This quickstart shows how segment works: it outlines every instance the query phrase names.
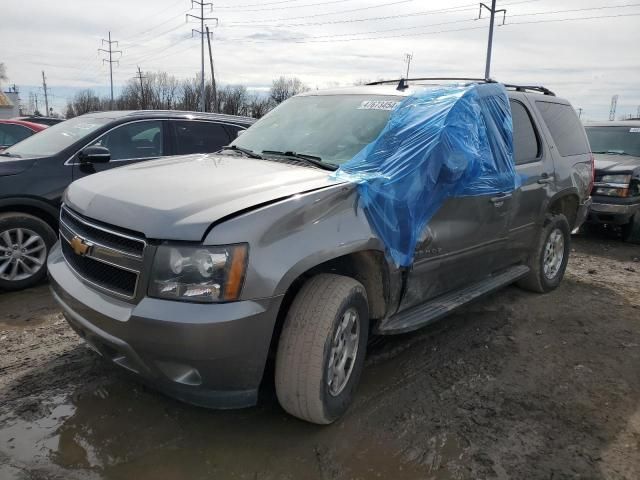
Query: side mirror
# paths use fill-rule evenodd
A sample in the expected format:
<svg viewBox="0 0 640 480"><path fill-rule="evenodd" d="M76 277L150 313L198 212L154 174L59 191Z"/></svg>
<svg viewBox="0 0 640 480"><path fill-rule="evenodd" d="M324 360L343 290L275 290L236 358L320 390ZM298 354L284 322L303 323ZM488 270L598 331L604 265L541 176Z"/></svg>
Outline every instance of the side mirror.
<svg viewBox="0 0 640 480"><path fill-rule="evenodd" d="M89 146L85 148L79 152L78 157L81 163L104 163L109 162L110 158L110 152L108 148L101 146L97 146Z"/></svg>
<svg viewBox="0 0 640 480"><path fill-rule="evenodd" d="M238 130L236 134L236 137L240 137L241 135L245 133L246 130L242 129L244 130Z"/></svg>

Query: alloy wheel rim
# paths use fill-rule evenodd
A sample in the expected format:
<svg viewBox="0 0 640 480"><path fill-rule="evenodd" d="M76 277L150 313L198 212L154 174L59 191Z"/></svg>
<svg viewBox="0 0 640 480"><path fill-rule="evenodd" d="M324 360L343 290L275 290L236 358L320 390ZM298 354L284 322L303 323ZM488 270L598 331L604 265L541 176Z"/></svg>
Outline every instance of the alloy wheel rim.
<svg viewBox="0 0 640 480"><path fill-rule="evenodd" d="M351 375L354 369L355 361L357 356L360 332L359 323L359 316L354 307L346 310L337 326L332 342L327 371L327 382L330 394L334 397L340 395L348 383Z"/></svg>
<svg viewBox="0 0 640 480"><path fill-rule="evenodd" d="M46 259L47 249L44 239L38 234L32 230L24 228L14 228L0 232L0 279L11 281L20 281L28 279L32 277L38 273L44 265Z"/></svg>
<svg viewBox="0 0 640 480"><path fill-rule="evenodd" d="M563 233L560 229L556 228L550 234L545 245L543 261L543 269L545 277L550 280L554 279L560 270L564 257L565 242Z"/></svg>

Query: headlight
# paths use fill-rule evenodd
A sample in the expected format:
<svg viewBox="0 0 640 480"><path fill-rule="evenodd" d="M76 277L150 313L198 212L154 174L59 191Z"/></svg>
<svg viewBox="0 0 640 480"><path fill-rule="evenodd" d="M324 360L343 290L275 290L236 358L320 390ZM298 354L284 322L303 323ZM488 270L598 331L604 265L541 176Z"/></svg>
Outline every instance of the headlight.
<svg viewBox="0 0 640 480"><path fill-rule="evenodd" d="M245 274L248 255L248 248L246 244L221 247L199 246L177 246L163 245L157 248L153 264L148 296L168 299L199 302L220 302L237 300L240 294Z"/></svg>
<svg viewBox="0 0 640 480"><path fill-rule="evenodd" d="M628 194L628 189L616 188L597 187L594 191L594 195L598 195L614 197L626 197Z"/></svg>
<svg viewBox="0 0 640 480"><path fill-rule="evenodd" d="M616 186L623 188L628 188L631 178L631 174L624 174L622 175L618 174L616 175L606 175L602 176L598 183L618 184Z"/></svg>

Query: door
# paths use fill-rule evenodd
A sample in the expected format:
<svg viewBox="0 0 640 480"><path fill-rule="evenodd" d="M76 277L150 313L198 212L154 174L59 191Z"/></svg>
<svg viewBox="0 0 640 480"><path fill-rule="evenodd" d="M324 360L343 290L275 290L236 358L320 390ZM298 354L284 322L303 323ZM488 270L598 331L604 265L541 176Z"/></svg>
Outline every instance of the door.
<svg viewBox="0 0 640 480"><path fill-rule="evenodd" d="M547 187L553 185L554 175L554 165L552 157L549 152L545 150L540 132L536 125L527 100L524 96L519 99L511 99L511 104L514 132L514 159L517 172L520 176L522 184L521 188L514 192L513 205L509 230L509 254L513 259L513 263L523 260L528 255L533 244L537 239L540 220L540 212L548 196Z"/></svg>
<svg viewBox="0 0 640 480"><path fill-rule="evenodd" d="M223 125L215 122L192 120L179 120L177 121L172 121L174 136L175 151L177 155L200 153L212 153L218 151L222 147L231 143L231 137Z"/></svg>
<svg viewBox="0 0 640 480"><path fill-rule="evenodd" d="M409 273L406 291L401 302L401 309L416 305L434 297L478 280L508 265L504 255L507 239L507 227L512 201L511 193L502 195L487 195L452 198L448 199L427 225L416 248L416 253L413 267Z"/></svg>
<svg viewBox="0 0 640 480"><path fill-rule="evenodd" d="M110 161L103 163L80 163L76 154L73 159L73 176L74 180L90 174L141 161L155 159L166 155L164 135L166 122L162 120L141 120L120 125L110 130L93 141L90 145L107 147L110 153Z"/></svg>

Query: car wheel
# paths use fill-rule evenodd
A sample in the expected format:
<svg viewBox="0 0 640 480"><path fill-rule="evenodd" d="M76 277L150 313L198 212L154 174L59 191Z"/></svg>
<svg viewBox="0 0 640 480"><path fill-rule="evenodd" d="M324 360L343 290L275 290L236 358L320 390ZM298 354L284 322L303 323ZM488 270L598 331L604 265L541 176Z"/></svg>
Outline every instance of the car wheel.
<svg viewBox="0 0 640 480"><path fill-rule="evenodd" d="M278 399L282 407L293 416L316 424L330 424L345 413L350 404L363 368L369 328L369 316L366 292L362 284L351 278L332 274L320 274L307 281L296 296L287 314L279 342L276 359L275 384Z"/></svg>
<svg viewBox="0 0 640 480"><path fill-rule="evenodd" d="M640 212L636 212L631 219L630 222L622 227L623 241L635 244L640 244Z"/></svg>
<svg viewBox="0 0 640 480"><path fill-rule="evenodd" d="M530 256L529 263L530 271L528 275L517 283L520 287L534 292L545 293L557 288L563 278L569 258L571 237L569 224L565 216L561 214L549 214L546 218L538 242Z"/></svg>
<svg viewBox="0 0 640 480"><path fill-rule="evenodd" d="M57 239L55 232L46 222L34 216L23 213L5 213L0 215L0 289L9 290L17 290L27 288L40 282L46 276L46 258L51 247Z"/></svg>

